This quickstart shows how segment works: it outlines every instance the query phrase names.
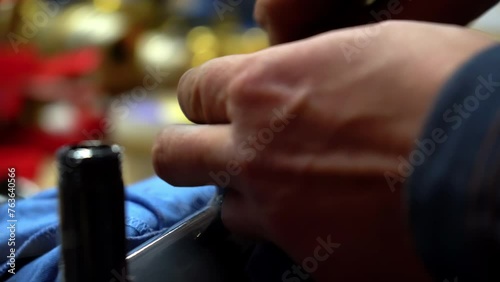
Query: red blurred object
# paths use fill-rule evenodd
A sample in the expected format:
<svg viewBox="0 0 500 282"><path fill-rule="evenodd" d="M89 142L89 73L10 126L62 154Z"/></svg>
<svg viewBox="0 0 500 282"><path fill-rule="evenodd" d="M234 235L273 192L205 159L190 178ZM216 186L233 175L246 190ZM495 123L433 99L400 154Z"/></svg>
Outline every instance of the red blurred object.
<svg viewBox="0 0 500 282"><path fill-rule="evenodd" d="M95 48L86 48L63 54L47 59L40 58L35 49L31 48L20 49L18 53L8 46L4 46L0 45L0 121L7 121L15 119L21 113L23 102L27 96L36 100L45 101L64 99L80 93L63 93L57 92L51 95L43 91L35 91L25 92L28 86L33 87L32 84L36 87L49 87L53 84L57 84L64 78L74 78L89 74L98 68L102 59L99 50Z"/></svg>
<svg viewBox="0 0 500 282"><path fill-rule="evenodd" d="M24 99L22 88L28 83L30 77L36 72L39 67L39 62L37 59L36 53L31 49L22 49L19 53L15 53L9 46L0 46L0 125L2 121L6 122L15 119L21 112Z"/></svg>
<svg viewBox="0 0 500 282"><path fill-rule="evenodd" d="M96 70L101 62L101 56L97 49L92 47L77 50L69 53L65 53L52 58L44 60L38 73L38 75L53 76L65 76L74 77L83 75Z"/></svg>
<svg viewBox="0 0 500 282"><path fill-rule="evenodd" d="M16 176L27 178L32 180L36 178L39 166L43 162L46 152L38 148L32 146L20 145L12 145L8 146L0 146L0 155L2 156L0 159L0 170L3 172L0 176L0 181L7 179L7 168L16 168Z"/></svg>
<svg viewBox="0 0 500 282"><path fill-rule="evenodd" d="M65 144L79 142L86 139L84 132L104 132L100 125L104 114L92 113L85 102L91 101L97 98L97 88L93 89L82 83L78 79L92 73L98 68L101 62L101 56L99 50L95 48L88 48L66 53L50 58L41 58L34 48L21 49L17 54L8 46L0 46L0 171L6 171L8 167L15 167L19 176L34 180L38 168L44 158L51 155L59 147ZM63 100L73 103L78 111L74 129L62 135L49 134L34 125L22 126L17 121L24 108L24 104L27 99L44 102L59 101ZM0 180L7 175L0 174Z"/></svg>

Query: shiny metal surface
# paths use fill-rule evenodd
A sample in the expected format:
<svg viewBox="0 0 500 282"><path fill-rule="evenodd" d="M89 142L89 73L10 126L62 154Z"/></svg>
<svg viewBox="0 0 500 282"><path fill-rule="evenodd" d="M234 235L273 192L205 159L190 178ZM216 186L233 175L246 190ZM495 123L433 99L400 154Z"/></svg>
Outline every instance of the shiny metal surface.
<svg viewBox="0 0 500 282"><path fill-rule="evenodd" d="M131 281L160 282L202 282L245 281L244 265L246 261L245 246L234 242L220 224L218 206L207 206L206 208L176 226L170 230L152 239L130 253L127 258Z"/></svg>

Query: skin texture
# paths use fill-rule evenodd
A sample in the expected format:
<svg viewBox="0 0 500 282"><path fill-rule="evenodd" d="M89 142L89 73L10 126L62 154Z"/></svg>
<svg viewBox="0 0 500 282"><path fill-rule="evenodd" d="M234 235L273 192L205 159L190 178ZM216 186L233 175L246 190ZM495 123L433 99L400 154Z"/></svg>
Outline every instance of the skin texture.
<svg viewBox="0 0 500 282"><path fill-rule="evenodd" d="M406 19L464 25L473 20L499 1L496 0L485 0L472 2L468 1L437 0L420 0L416 1L406 0L376 0L370 5L365 5L367 1L353 0L346 1L324 0L256 0L255 18L269 33L272 43L277 44L302 39L329 30L375 22L388 19Z"/></svg>
<svg viewBox="0 0 500 282"><path fill-rule="evenodd" d="M159 176L174 185L189 186L216 183L227 191L223 207L223 221L232 231L271 241L283 249L298 263L311 256L318 245L317 238L328 239L341 245L328 259L318 264L318 268L313 274L317 281L427 281L428 277L415 254L405 218L402 183L397 183L393 192L384 175L387 171L398 174L399 156L405 157L409 154L440 89L458 67L472 56L495 43L479 33L452 26L409 22L389 21L381 24L338 30L297 42L277 46L254 54L231 56L213 60L185 74L178 87L179 102L184 112L196 125L171 125L159 135L153 150L155 168ZM360 34L371 31L370 43L347 60L340 46L355 43ZM219 175L232 174L229 182Z"/></svg>

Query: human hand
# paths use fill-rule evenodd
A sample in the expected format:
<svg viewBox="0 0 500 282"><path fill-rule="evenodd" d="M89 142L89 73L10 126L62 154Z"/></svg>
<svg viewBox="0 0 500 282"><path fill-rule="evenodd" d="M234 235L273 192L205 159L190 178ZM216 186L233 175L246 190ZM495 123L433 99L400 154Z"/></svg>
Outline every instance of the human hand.
<svg viewBox="0 0 500 282"><path fill-rule="evenodd" d="M317 238L342 244L325 262L320 262L314 276L319 281L425 281L426 277L412 248L411 237L404 222L405 213L401 201L401 183L393 194L384 176L386 172L397 172L400 156L408 156L439 90L455 70L469 58L494 42L474 32L457 27L410 22L388 22L381 24L341 30L294 43L274 47L254 54L233 56L216 59L187 73L179 83L179 101L186 116L200 125L183 125L169 126L159 136L153 151L156 171L161 178L175 185L190 186L215 183L227 191L222 210L224 224L235 232L259 237L277 244L298 262L312 256L317 245ZM354 42L362 31L373 34L368 45L348 61L339 47Z"/></svg>
<svg viewBox="0 0 500 282"><path fill-rule="evenodd" d="M269 33L271 42L275 44L302 39L329 30L393 19L408 19L465 25L480 15L499 0L484 0L475 2L444 0L421 0L417 1L405 0L377 0L373 1L359 0L349 1L329 0L312 0L308 1L296 0L257 0L255 8L255 18Z"/></svg>

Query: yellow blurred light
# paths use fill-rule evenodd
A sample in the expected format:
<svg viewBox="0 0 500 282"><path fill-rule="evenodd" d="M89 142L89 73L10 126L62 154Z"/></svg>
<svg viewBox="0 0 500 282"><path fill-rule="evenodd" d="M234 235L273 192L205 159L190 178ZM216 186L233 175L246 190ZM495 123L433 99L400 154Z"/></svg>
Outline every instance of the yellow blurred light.
<svg viewBox="0 0 500 282"><path fill-rule="evenodd" d="M242 44L241 35L237 34L233 34L226 36L223 40L223 55L229 55L238 54L242 53L242 48L243 50Z"/></svg>
<svg viewBox="0 0 500 282"><path fill-rule="evenodd" d="M194 67L199 66L208 61L217 57L217 52L216 52L213 50L208 50L204 52L195 53L192 58L191 62L191 66Z"/></svg>
<svg viewBox="0 0 500 282"><path fill-rule="evenodd" d="M114 12L120 9L120 8L122 4L122 0L94 0L94 5L97 10L101 12L105 12L107 13Z"/></svg>
<svg viewBox="0 0 500 282"><path fill-rule="evenodd" d="M86 4L74 4L69 7L64 14L65 19L61 20L64 24L61 28L64 33L64 40L73 47L82 46L81 44L104 45L114 42L124 35L128 27L128 23L126 18L123 14L117 13L104 13L96 11L96 7L93 5L84 3Z"/></svg>
<svg viewBox="0 0 500 282"><path fill-rule="evenodd" d="M211 29L205 26L197 26L190 30L187 36L187 38L188 44L194 40L194 39L200 35L207 33L211 33L212 32Z"/></svg>
<svg viewBox="0 0 500 282"><path fill-rule="evenodd" d="M267 33L263 30L259 28L253 28L249 29L243 34L242 39L243 53L250 53L258 51L266 48L269 47L269 41L267 35Z"/></svg>
<svg viewBox="0 0 500 282"><path fill-rule="evenodd" d="M155 64L170 68L184 68L189 61L189 52L185 48L183 39L171 36L156 31L152 31L143 34L137 41L137 56L141 63L147 65Z"/></svg>
<svg viewBox="0 0 500 282"><path fill-rule="evenodd" d="M20 2L20 8L19 13L21 18L31 18L35 12L39 11L38 10L39 5L41 5L41 1L37 0L25 0L27 1Z"/></svg>
<svg viewBox="0 0 500 282"><path fill-rule="evenodd" d="M210 51L215 52L218 47L218 42L217 38L214 33L210 28L202 26L193 28L188 34L187 37L187 45L190 51L197 53L202 53Z"/></svg>
<svg viewBox="0 0 500 282"><path fill-rule="evenodd" d="M184 114L182 110L179 105L176 95L167 96L161 100L161 104L163 109L161 112L161 119L164 124L187 124L191 123Z"/></svg>

